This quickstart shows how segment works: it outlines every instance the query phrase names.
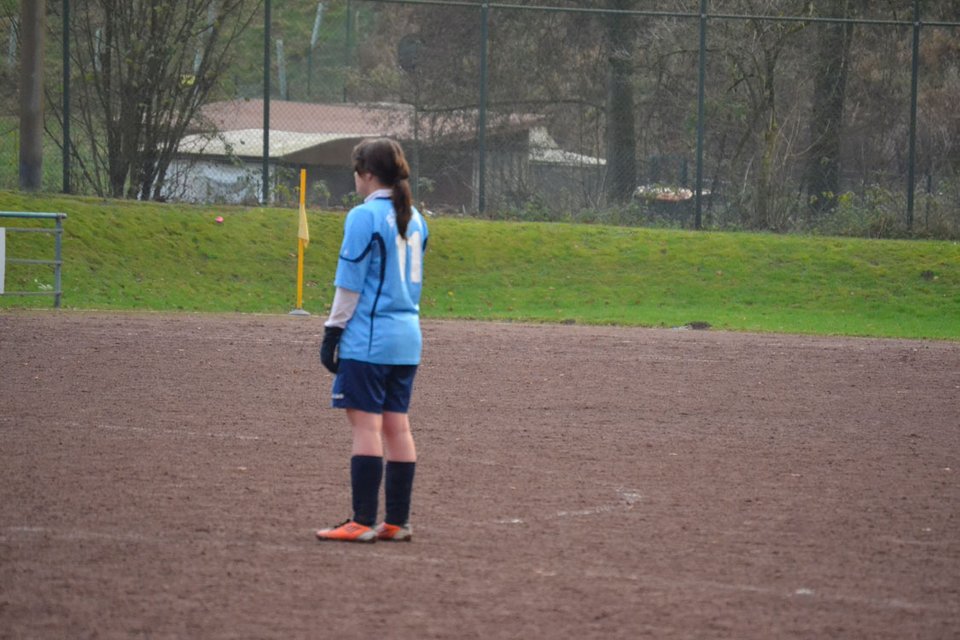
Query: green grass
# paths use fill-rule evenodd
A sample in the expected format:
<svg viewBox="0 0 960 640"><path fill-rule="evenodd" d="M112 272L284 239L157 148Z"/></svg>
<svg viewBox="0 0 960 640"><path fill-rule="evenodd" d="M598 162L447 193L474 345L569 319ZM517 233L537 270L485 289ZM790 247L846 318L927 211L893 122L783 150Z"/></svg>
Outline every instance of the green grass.
<svg viewBox="0 0 960 640"><path fill-rule="evenodd" d="M957 242L868 240L738 233L713 233L581 225L497 222L433 217L422 307L424 317L545 322L567 322L672 327L703 321L717 329L808 334L960 339L960 246ZM64 308L175 311L287 313L296 305L296 209L201 207L42 195L36 196L0 191L0 210L67 212L64 242ZM311 243L305 254L304 309L324 315L332 295L332 283L344 214L310 211ZM36 290L53 282L50 267L7 265L7 290ZM52 258L52 240L39 234L8 234L7 257ZM0 297L0 308L51 306L51 298ZM4 226L29 226L21 221L2 220ZM214 223L217 215L225 216L225 224Z"/></svg>

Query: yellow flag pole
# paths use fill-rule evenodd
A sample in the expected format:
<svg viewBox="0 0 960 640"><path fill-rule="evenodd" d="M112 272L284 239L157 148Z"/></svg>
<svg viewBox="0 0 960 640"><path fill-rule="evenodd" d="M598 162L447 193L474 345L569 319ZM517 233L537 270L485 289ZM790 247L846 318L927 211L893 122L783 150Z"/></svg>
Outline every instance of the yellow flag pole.
<svg viewBox="0 0 960 640"><path fill-rule="evenodd" d="M303 274L304 252L304 243L303 239L298 239L298 260L297 283L297 294L296 309L302 309L303 303Z"/></svg>
<svg viewBox="0 0 960 640"><path fill-rule="evenodd" d="M298 256L297 279L296 308L289 313L293 315L308 316L311 315L302 308L303 302L303 275L304 251L309 241L309 237L307 226L305 201L306 193L306 168L301 168L300 173L299 216L298 239Z"/></svg>

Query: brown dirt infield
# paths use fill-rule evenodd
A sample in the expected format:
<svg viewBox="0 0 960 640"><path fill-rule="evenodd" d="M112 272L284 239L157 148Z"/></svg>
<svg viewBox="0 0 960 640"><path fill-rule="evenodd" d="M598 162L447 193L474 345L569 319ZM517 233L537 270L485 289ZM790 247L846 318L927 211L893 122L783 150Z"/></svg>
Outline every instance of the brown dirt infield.
<svg viewBox="0 0 960 640"><path fill-rule="evenodd" d="M0 632L2 638L897 638L957 638L960 626L960 344L574 326L425 322L426 351L411 412L420 455L413 512L416 539L410 544L347 545L315 542L312 531L347 515L349 436L343 414L327 408L330 380L315 357L323 318L233 315L166 315L72 312L2 312L0 320Z"/></svg>

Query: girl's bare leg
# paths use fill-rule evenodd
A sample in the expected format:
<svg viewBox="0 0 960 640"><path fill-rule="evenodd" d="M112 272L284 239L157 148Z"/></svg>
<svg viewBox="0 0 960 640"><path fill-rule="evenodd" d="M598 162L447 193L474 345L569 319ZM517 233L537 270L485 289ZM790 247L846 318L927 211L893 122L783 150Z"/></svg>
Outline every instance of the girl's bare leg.
<svg viewBox="0 0 960 640"><path fill-rule="evenodd" d="M347 409L346 413L352 429L353 438L352 455L371 456L383 457L383 445L381 439L384 423L383 416L354 409Z"/></svg>
<svg viewBox="0 0 960 640"><path fill-rule="evenodd" d="M416 462L416 450L411 431L408 414L404 413L384 412L381 424L387 460L399 462Z"/></svg>

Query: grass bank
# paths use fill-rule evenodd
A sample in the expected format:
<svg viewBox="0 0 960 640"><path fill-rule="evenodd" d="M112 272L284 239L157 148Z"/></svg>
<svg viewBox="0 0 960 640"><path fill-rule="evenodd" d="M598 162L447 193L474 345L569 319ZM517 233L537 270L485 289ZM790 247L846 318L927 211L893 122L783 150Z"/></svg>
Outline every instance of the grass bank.
<svg viewBox="0 0 960 640"><path fill-rule="evenodd" d="M424 317L588 323L671 327L700 323L727 330L921 338L960 339L960 243L928 241L891 241L736 233L713 233L582 225L498 222L432 217L422 310ZM0 192L0 210L67 212L64 240L63 304L64 308L175 311L287 313L295 304L297 211L292 209L173 205ZM309 211L311 242L305 254L304 308L314 314L325 314L332 294L332 282L344 213ZM37 290L53 283L49 267L7 265L6 290ZM52 257L52 241L38 234L8 234L7 257ZM51 306L51 298L0 297L0 308ZM5 226L29 226L19 221L3 220Z"/></svg>

